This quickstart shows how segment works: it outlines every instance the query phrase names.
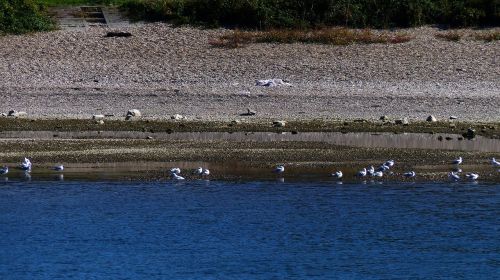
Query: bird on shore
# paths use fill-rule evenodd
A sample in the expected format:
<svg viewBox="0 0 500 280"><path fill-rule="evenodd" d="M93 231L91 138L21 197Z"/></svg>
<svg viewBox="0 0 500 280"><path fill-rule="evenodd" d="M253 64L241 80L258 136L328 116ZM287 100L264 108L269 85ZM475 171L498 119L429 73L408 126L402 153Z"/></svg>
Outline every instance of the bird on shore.
<svg viewBox="0 0 500 280"><path fill-rule="evenodd" d="M376 171L379 171L384 172L390 169L390 167L384 164L383 164L377 168Z"/></svg>
<svg viewBox="0 0 500 280"><path fill-rule="evenodd" d="M365 177L367 174L367 170L366 168L362 168L364 169L360 171L356 174L357 176L358 177Z"/></svg>
<svg viewBox="0 0 500 280"><path fill-rule="evenodd" d="M19 167L23 170L28 171L26 172L30 172L32 167L32 163L31 162L28 158L24 158L23 162L21 163Z"/></svg>
<svg viewBox="0 0 500 280"><path fill-rule="evenodd" d="M201 167L199 167L193 171L193 174L198 175L202 175L203 172L203 168Z"/></svg>
<svg viewBox="0 0 500 280"><path fill-rule="evenodd" d="M171 179L174 180L185 180L185 178L181 176L176 173L171 173Z"/></svg>
<svg viewBox="0 0 500 280"><path fill-rule="evenodd" d="M375 172L375 170L373 166L369 166L371 167L367 168L367 175L373 176L373 175Z"/></svg>
<svg viewBox="0 0 500 280"><path fill-rule="evenodd" d="M494 158L491 159L491 164L495 167L500 167L500 162L499 162Z"/></svg>
<svg viewBox="0 0 500 280"><path fill-rule="evenodd" d="M390 160L386 161L383 165L390 167L393 167L395 163L395 161L393 160Z"/></svg>
<svg viewBox="0 0 500 280"><path fill-rule="evenodd" d="M451 173L448 173L448 176L451 180L456 181L460 179L460 177L457 173L453 172L449 172Z"/></svg>
<svg viewBox="0 0 500 280"><path fill-rule="evenodd" d="M284 172L285 171L285 167L283 165L279 165L272 171L275 173L280 174Z"/></svg>
<svg viewBox="0 0 500 280"><path fill-rule="evenodd" d="M177 175L181 173L181 172L180 168L174 167L176 168L171 168L170 171L171 174L177 174Z"/></svg>
<svg viewBox="0 0 500 280"><path fill-rule="evenodd" d="M461 164L463 161L462 157L458 157L460 158L455 159L451 162L452 164L457 165Z"/></svg>
<svg viewBox="0 0 500 280"><path fill-rule="evenodd" d="M403 174L403 176L407 178L412 178L416 177L416 173L414 171L410 171Z"/></svg>
<svg viewBox="0 0 500 280"><path fill-rule="evenodd" d="M0 169L0 175L3 175L8 174L9 170L8 166L4 166L4 167Z"/></svg>
<svg viewBox="0 0 500 280"><path fill-rule="evenodd" d="M383 172L381 171L377 171L375 172L374 172L372 176L375 177L383 177Z"/></svg>
<svg viewBox="0 0 500 280"><path fill-rule="evenodd" d="M475 173L468 173L465 175L466 177L467 178L474 181L475 179L476 181L479 177L479 174Z"/></svg>
<svg viewBox="0 0 500 280"><path fill-rule="evenodd" d="M337 171L333 173L332 172L331 176L339 179L343 177L343 175L342 171Z"/></svg>
<svg viewBox="0 0 500 280"><path fill-rule="evenodd" d="M203 169L202 174L200 175L205 176L211 175L210 174L210 170L208 169Z"/></svg>
<svg viewBox="0 0 500 280"><path fill-rule="evenodd" d="M59 165L52 167L52 170L57 171L62 171L64 170L64 166L62 165Z"/></svg>

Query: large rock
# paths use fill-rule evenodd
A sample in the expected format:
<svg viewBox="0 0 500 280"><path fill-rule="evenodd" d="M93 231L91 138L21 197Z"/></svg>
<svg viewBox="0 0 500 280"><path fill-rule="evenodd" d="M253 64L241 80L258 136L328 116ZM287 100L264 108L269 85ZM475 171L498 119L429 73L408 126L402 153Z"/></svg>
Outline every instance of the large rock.
<svg viewBox="0 0 500 280"><path fill-rule="evenodd" d="M142 115L140 111L136 109L132 109L128 111L126 116L126 120L136 119L141 117Z"/></svg>
<svg viewBox="0 0 500 280"><path fill-rule="evenodd" d="M11 110L10 112L9 110L8 116L10 117L14 117L19 118L26 117L27 115L27 113L23 111L19 111Z"/></svg>
<svg viewBox="0 0 500 280"><path fill-rule="evenodd" d="M427 117L426 121L429 122L436 122L437 120L435 116L431 115Z"/></svg>

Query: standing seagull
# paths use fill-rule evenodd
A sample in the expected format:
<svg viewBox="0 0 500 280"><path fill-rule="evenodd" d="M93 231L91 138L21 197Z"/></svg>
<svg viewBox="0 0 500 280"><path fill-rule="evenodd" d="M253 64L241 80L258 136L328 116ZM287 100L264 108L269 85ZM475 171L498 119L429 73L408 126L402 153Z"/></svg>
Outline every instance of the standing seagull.
<svg viewBox="0 0 500 280"><path fill-rule="evenodd" d="M56 171L63 171L64 170L64 166L62 165L57 165L56 167L55 165L52 169Z"/></svg>
<svg viewBox="0 0 500 280"><path fill-rule="evenodd" d="M8 166L4 166L4 167L0 169L0 175L4 175L8 173L9 171L9 170Z"/></svg>
<svg viewBox="0 0 500 280"><path fill-rule="evenodd" d="M373 175L375 172L375 170L373 166L370 166L367 170L367 175L373 176Z"/></svg>
<svg viewBox="0 0 500 280"><path fill-rule="evenodd" d="M23 170L28 171L26 172L31 172L32 165L31 161L27 158L24 158L23 162L20 164L20 168Z"/></svg>
<svg viewBox="0 0 500 280"><path fill-rule="evenodd" d="M461 164L463 160L462 157L458 157L460 158L455 159L451 162L452 164L457 165Z"/></svg>
<svg viewBox="0 0 500 280"><path fill-rule="evenodd" d="M367 169L365 168L362 169L364 170L359 171L357 174L358 177L365 177L367 174Z"/></svg>
<svg viewBox="0 0 500 280"><path fill-rule="evenodd" d="M203 169L202 174L200 175L205 176L211 175L210 174L210 173L209 169Z"/></svg>
<svg viewBox="0 0 500 280"><path fill-rule="evenodd" d="M343 175L342 171L336 171L336 172L331 174L331 176L339 179L343 177Z"/></svg>
<svg viewBox="0 0 500 280"><path fill-rule="evenodd" d="M373 177L383 177L383 172L382 171L378 171L373 173Z"/></svg>
<svg viewBox="0 0 500 280"><path fill-rule="evenodd" d="M201 167L199 167L193 171L193 174L200 175L204 174L203 173L203 168Z"/></svg>
<svg viewBox="0 0 500 280"><path fill-rule="evenodd" d="M275 173L280 174L284 172L285 170L284 166L283 165L279 165L272 171Z"/></svg>
<svg viewBox="0 0 500 280"><path fill-rule="evenodd" d="M469 179L473 181L478 179L479 178L479 174L475 173L467 173L465 176Z"/></svg>
<svg viewBox="0 0 500 280"><path fill-rule="evenodd" d="M170 171L171 174L177 174L177 175L181 173L181 172L180 168L171 168Z"/></svg>
<svg viewBox="0 0 500 280"><path fill-rule="evenodd" d="M451 173L448 173L448 176L451 180L456 181L460 179L460 177L457 173L453 172L449 172Z"/></svg>
<svg viewBox="0 0 500 280"><path fill-rule="evenodd" d="M402 175L407 178L412 178L416 177L416 173L413 171L409 171L411 172L407 172Z"/></svg>
<svg viewBox="0 0 500 280"><path fill-rule="evenodd" d="M390 160L386 161L383 165L390 167L393 167L395 163L395 161L393 160Z"/></svg>

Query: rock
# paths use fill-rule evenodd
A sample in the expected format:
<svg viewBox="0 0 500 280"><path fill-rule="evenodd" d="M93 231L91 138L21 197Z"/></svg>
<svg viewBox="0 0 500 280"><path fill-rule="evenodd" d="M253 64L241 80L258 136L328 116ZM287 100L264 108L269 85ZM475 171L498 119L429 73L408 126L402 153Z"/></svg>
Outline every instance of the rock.
<svg viewBox="0 0 500 280"><path fill-rule="evenodd" d="M442 136L438 136L437 140L438 139L440 141L444 140L443 139L443 137Z"/></svg>
<svg viewBox="0 0 500 280"><path fill-rule="evenodd" d="M97 119L99 120L95 120L95 123L101 125L105 124L103 123L105 122L101 119Z"/></svg>
<svg viewBox="0 0 500 280"><path fill-rule="evenodd" d="M0 117L7 117L7 114L6 113L2 113L1 112Z"/></svg>
<svg viewBox="0 0 500 280"><path fill-rule="evenodd" d="M409 121L408 118L404 117L406 118L401 119L397 119L395 120L395 124L404 125L406 126L409 125Z"/></svg>
<svg viewBox="0 0 500 280"><path fill-rule="evenodd" d="M27 113L23 111L19 111L11 110L10 112L9 110L8 116L10 117L14 117L19 118L26 117L27 115Z"/></svg>
<svg viewBox="0 0 500 280"><path fill-rule="evenodd" d="M451 128L456 128L456 124L452 123L448 126Z"/></svg>
<svg viewBox="0 0 500 280"><path fill-rule="evenodd" d="M432 115L431 115L427 117L426 121L429 122L435 122L438 120Z"/></svg>
<svg viewBox="0 0 500 280"><path fill-rule="evenodd" d="M298 131L297 130L293 130L292 129L291 134L294 135L298 134Z"/></svg>
<svg viewBox="0 0 500 280"><path fill-rule="evenodd" d="M385 122L385 121L389 121L389 117L385 115L383 116L381 116L380 119L381 120Z"/></svg>
<svg viewBox="0 0 500 280"><path fill-rule="evenodd" d="M112 32L107 32L106 36L104 37L130 37L133 35L129 32L119 31L110 31Z"/></svg>
<svg viewBox="0 0 500 280"><path fill-rule="evenodd" d="M274 121L273 124L274 127L284 127L286 126L286 122L284 121Z"/></svg>
<svg viewBox="0 0 500 280"><path fill-rule="evenodd" d="M241 124L241 121L239 120L233 120L232 122L231 120L231 125L236 125Z"/></svg>
<svg viewBox="0 0 500 280"><path fill-rule="evenodd" d="M179 114L174 114L176 115L173 115L172 114L171 119L176 120L180 120L185 119L185 117Z"/></svg>
<svg viewBox="0 0 500 280"><path fill-rule="evenodd" d="M93 115L92 118L94 120L101 120L105 118L105 116L101 114L96 114L98 115Z"/></svg>
<svg viewBox="0 0 500 280"><path fill-rule="evenodd" d="M476 137L476 133L475 129L469 128L468 127L466 134L465 132L462 136L467 139L472 139Z"/></svg>
<svg viewBox="0 0 500 280"><path fill-rule="evenodd" d="M126 120L130 120L133 119L140 118L142 115L140 111L136 109L132 109L128 111L126 115Z"/></svg>
<svg viewBox="0 0 500 280"><path fill-rule="evenodd" d="M448 136L446 137L444 138L449 141L453 139L454 138Z"/></svg>
<svg viewBox="0 0 500 280"><path fill-rule="evenodd" d="M153 139L153 137L151 136L147 136L146 139L149 140Z"/></svg>
<svg viewBox="0 0 500 280"><path fill-rule="evenodd" d="M457 116L453 116L453 115L449 117L450 120L454 120L459 118Z"/></svg>

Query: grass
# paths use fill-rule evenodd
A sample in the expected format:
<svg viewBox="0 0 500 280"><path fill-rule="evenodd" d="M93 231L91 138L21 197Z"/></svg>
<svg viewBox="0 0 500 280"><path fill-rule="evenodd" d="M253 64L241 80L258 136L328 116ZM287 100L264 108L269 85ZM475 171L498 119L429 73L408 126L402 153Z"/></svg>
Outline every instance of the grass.
<svg viewBox="0 0 500 280"><path fill-rule="evenodd" d="M435 35L436 38L448 41L459 42L463 36L463 33L456 31L451 31L447 32L443 32L437 33Z"/></svg>
<svg viewBox="0 0 500 280"><path fill-rule="evenodd" d="M335 45L364 44L385 43L391 44L408 42L412 39L409 35L402 33L374 32L369 29L358 30L339 27L325 28L310 30L298 30L294 29L290 30L277 29L266 31L255 31L257 32L247 31L235 30L228 34L223 35L216 39L209 41L209 44L215 47L228 48L237 48L245 46L251 43L313 43Z"/></svg>
<svg viewBox="0 0 500 280"><path fill-rule="evenodd" d="M500 40L500 31L491 31L487 32L477 32L474 36L475 39L487 42L491 42Z"/></svg>
<svg viewBox="0 0 500 280"><path fill-rule="evenodd" d="M37 3L41 5L48 6L63 6L82 5L118 5L125 4L123 3L130 1L128 0L36 0Z"/></svg>

